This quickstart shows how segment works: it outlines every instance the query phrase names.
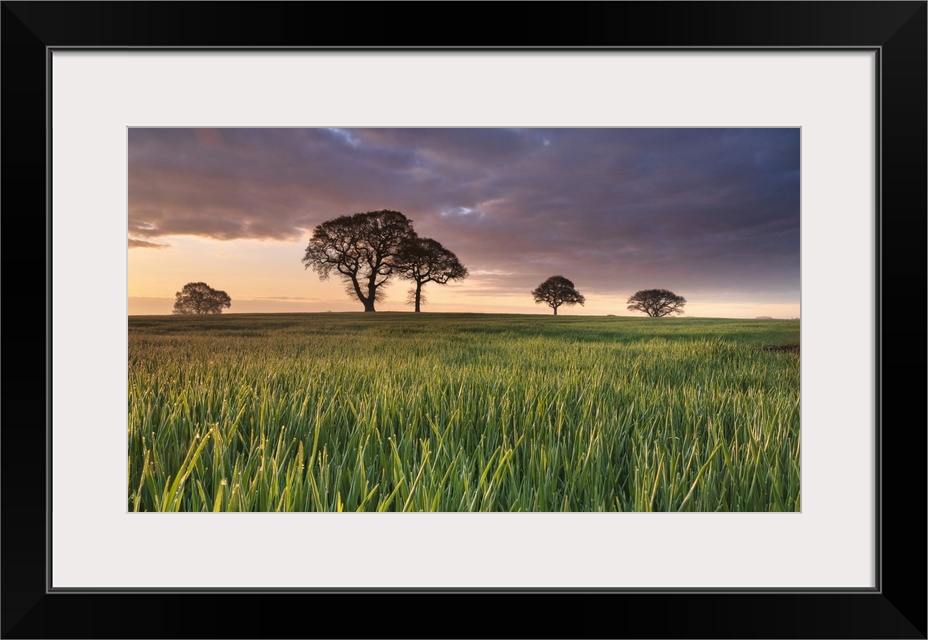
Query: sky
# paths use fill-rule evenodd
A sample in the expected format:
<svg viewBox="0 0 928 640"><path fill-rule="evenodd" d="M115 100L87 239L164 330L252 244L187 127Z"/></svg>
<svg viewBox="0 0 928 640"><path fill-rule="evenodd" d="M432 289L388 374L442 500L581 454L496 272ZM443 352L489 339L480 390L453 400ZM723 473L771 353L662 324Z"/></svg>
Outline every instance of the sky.
<svg viewBox="0 0 928 640"><path fill-rule="evenodd" d="M668 289L687 299L684 317L800 317L800 133L798 128L557 128L553 129L455 128L350 129L328 128L130 128L128 134L128 314L171 314L176 293L188 282L204 282L229 294L233 305L223 313L363 311L362 303L348 295L337 276L325 282L302 262L313 228L328 219L360 212L388 209L405 213L420 236L434 238L456 255L470 273L466 279L442 285L426 284L423 311L552 314L552 308L534 302L531 291L551 275L566 276L586 299L585 306L560 307L558 315L643 315L626 309L629 296L642 289ZM408 281L394 280L376 310L412 312L407 300Z"/></svg>

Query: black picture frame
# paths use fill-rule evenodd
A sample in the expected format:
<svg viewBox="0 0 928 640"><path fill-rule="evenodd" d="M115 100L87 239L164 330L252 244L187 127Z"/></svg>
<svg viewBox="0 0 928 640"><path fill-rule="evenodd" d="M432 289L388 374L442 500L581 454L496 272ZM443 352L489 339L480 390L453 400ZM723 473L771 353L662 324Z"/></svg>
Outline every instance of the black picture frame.
<svg viewBox="0 0 928 640"><path fill-rule="evenodd" d="M913 401L909 376L893 376L898 353L919 355L915 364L922 367L923 303L882 314L883 305L900 285L920 296L926 291L926 55L928 2L628 2L518 3L505 12L501 3L2 2L2 196L6 244L3 295L7 344L46 344L42 365L7 352L3 393L7 418L2 433L2 612L2 638L283 637L395 637L884 638L926 638L926 438L922 385ZM877 585L873 590L651 591L364 590L326 591L176 591L59 593L50 589L50 495L51 309L48 74L51 49L63 47L110 48L267 48L284 47L345 48L589 48L869 48L877 52L879 86L876 345ZM853 301L836 301L836 318L853 311ZM35 407L45 407L45 430L35 416ZM44 255L34 249L40 234L44 237ZM93 314L92 292L86 309L69 311ZM46 310L44 325L36 318L39 307ZM422 32L421 24L436 25L436 31ZM18 409L29 405L28 420Z"/></svg>

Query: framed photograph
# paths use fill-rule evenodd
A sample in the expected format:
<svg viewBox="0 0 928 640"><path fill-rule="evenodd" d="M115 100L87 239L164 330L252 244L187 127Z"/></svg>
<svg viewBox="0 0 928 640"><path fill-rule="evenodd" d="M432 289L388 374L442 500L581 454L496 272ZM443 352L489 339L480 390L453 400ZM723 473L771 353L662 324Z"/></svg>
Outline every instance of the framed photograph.
<svg viewBox="0 0 928 640"><path fill-rule="evenodd" d="M530 9L539 38L494 15L502 5L468 5L458 34L439 44L412 29L307 32L306 24L351 25L360 5L348 3L3 3L5 158L8 237L19 238L14 203L45 201L45 383L46 429L18 429L9 412L5 437L3 637L259 637L424 635L610 637L815 637L926 638L924 430L887 409L912 406L901 381L886 380L888 345L905 338L904 314L881 312L895 283L924 273L926 200L926 2L539 4ZM172 237L157 226L214 239L185 249L228 253L220 263L246 276L263 258L240 243L275 235L228 231L247 218L183 188L187 175L222 177L234 157L248 156L247 170L265 172L264 196L287 207L282 167L262 132L305 132L322 155L312 157L327 185L299 195L330 200L372 184L375 160L337 155L378 139L377 154L403 155L409 130L431 131L430 151L480 164L479 145L446 132L500 132L506 127L532 133L540 149L558 144L557 132L603 133L562 143L575 166L603 151L602 140L621 131L700 132L667 145L665 155L692 153L718 130L790 136L793 181L739 183L743 164L772 165L772 142L756 148L729 137L728 191L797 192L801 210L798 246L801 314L801 465L777 454L757 477L772 502L737 510L726 496L691 509L699 479L681 496L611 513L596 502L521 502L523 513L473 513L467 508L411 508L432 513L334 513L357 496L273 497L318 509L280 509L250 501L244 513L198 513L233 510L211 486L181 496L182 479L138 473L139 490L126 492L128 470L146 467L147 443L126 435L126 408L137 410L127 318L145 294L132 277L179 278L176 310L191 310L198 284L164 262L147 270L127 255L127 244L154 255ZM298 633L269 613L282 606L311 610L319 606L366 611L350 629L321 621ZM482 212L448 199L445 224L416 226L455 250L454 241L479 255L464 219ZM411 632L400 607L421 603L450 621L449 628ZM537 286L535 299L551 307L593 302L570 284L566 299L550 278ZM327 274L309 236L312 222L293 263L305 280ZM553 620L512 619L510 597L531 606L557 604L566 613ZM178 618L150 613L189 607L243 612L242 604L269 614ZM792 254L768 235L743 235L745 251ZM718 192L703 159L700 171L674 164L674 185L689 176ZM448 20L449 5L416 4L416 21ZM387 3L363 8L406 25L411 9ZM37 288L8 278L7 297L20 303L37 298ZM221 148L222 163L206 165L187 141ZM37 396L36 386L7 377L8 398ZM710 223L730 235L722 214L693 215L701 234ZM427 167L420 167L420 197L434 199ZM801 493L770 489L793 478L801 472ZM616 137L626 154L646 154L633 138ZM773 214L755 213L754 226L775 225ZM416 188L395 176L381 179L398 190ZM477 174L459 170L457 192ZM228 145L223 130L252 138ZM488 631L487 619L513 620ZM404 507L416 505L413 491L404 492ZM167 181L174 201L160 199ZM495 137L483 142L505 154ZM200 449L187 442L191 463ZM471 602L480 615L460 613Z"/></svg>

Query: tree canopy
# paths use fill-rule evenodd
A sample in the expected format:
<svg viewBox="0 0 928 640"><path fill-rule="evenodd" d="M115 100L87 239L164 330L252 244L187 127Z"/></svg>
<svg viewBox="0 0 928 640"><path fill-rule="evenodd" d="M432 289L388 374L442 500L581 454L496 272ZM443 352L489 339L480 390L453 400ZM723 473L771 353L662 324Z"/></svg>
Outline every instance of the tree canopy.
<svg viewBox="0 0 928 640"><path fill-rule="evenodd" d="M585 302L585 297L576 290L573 283L568 279L559 275L548 278L531 292L536 303L545 303L554 309L554 315L557 315L558 306L569 305L579 304L583 306Z"/></svg>
<svg viewBox="0 0 928 640"><path fill-rule="evenodd" d="M190 315L217 314L221 313L223 308L229 308L232 300L226 292L214 289L202 282L192 282L185 285L181 291L176 293L176 300L174 304L173 314L180 315Z"/></svg>
<svg viewBox="0 0 928 640"><path fill-rule="evenodd" d="M306 269L312 267L324 281L334 272L344 280L348 294L356 296L363 305L365 312L375 312L375 302L383 299L383 288L397 267L396 255L404 241L415 236L411 221L399 211L381 210L336 217L315 227L302 261Z"/></svg>
<svg viewBox="0 0 928 640"><path fill-rule="evenodd" d="M414 312L420 312L424 297L422 291L424 284L431 282L445 284L452 280L459 280L467 277L468 273L455 254L444 247L435 239L412 236L402 244L396 258L397 270L402 272L402 278L413 281L416 285L410 292L410 300L414 305Z"/></svg>
<svg viewBox="0 0 928 640"><path fill-rule="evenodd" d="M680 314L684 313L682 308L686 302L685 298L665 289L650 289L638 291L628 299L628 310L645 312L649 317L662 317L672 314Z"/></svg>

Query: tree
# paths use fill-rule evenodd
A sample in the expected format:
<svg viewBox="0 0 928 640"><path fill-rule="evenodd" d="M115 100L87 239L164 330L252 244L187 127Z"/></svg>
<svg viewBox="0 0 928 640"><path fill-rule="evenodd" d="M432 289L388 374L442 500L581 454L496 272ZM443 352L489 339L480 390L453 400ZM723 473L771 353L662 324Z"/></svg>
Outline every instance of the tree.
<svg viewBox="0 0 928 640"><path fill-rule="evenodd" d="M641 311L652 317L662 317L671 314L684 314L682 308L686 302L685 298L665 289L650 289L638 291L628 299L628 310L635 311Z"/></svg>
<svg viewBox="0 0 928 640"><path fill-rule="evenodd" d="M231 307L231 299L225 291L216 290L201 282L193 282L185 285L181 291L176 293L176 300L174 305L173 314L185 315L220 314L223 308Z"/></svg>
<svg viewBox="0 0 928 640"><path fill-rule="evenodd" d="M585 297L575 289L573 283L563 276L557 275L549 278L532 291L536 303L545 303L552 307L556 316L558 307L565 304L568 305L579 304L583 306L585 302Z"/></svg>
<svg viewBox="0 0 928 640"><path fill-rule="evenodd" d="M410 292L409 301L414 304L414 312L421 312L421 304L425 301L422 291L423 286L429 282L444 284L452 280L459 280L467 277L468 272L454 253L446 249L436 240L411 235L402 245L397 255L397 269L402 271L402 278L415 282L415 286Z"/></svg>
<svg viewBox="0 0 928 640"><path fill-rule="evenodd" d="M307 269L312 266L322 280L327 280L334 271L344 280L347 294L356 296L363 305L365 312L375 312L375 301L383 300L383 287L397 268L396 255L404 241L415 235L410 220L399 211L381 210L337 217L315 227L302 261Z"/></svg>

